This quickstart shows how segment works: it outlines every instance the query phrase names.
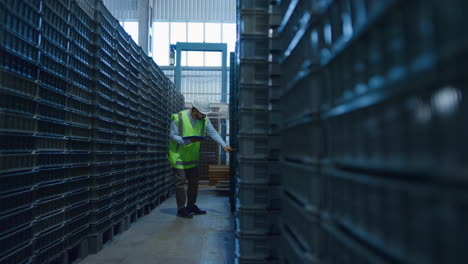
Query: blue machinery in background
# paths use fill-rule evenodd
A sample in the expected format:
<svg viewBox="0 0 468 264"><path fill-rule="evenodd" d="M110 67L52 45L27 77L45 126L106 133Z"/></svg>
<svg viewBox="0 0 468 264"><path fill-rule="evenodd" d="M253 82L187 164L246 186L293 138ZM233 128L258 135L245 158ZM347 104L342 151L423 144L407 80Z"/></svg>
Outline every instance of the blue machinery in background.
<svg viewBox="0 0 468 264"><path fill-rule="evenodd" d="M182 42L177 42L175 46L173 45L170 46L171 52L170 59L172 60L171 65L173 62L173 49L175 48L176 53L175 82L177 88L181 93L181 55L182 51L199 51L218 52L222 52L222 70L221 101L223 103L227 103L227 43L204 43ZM227 131L226 126L226 120L221 120L221 134L223 139L226 140L226 135ZM226 164L226 153L222 150L220 158L221 164Z"/></svg>

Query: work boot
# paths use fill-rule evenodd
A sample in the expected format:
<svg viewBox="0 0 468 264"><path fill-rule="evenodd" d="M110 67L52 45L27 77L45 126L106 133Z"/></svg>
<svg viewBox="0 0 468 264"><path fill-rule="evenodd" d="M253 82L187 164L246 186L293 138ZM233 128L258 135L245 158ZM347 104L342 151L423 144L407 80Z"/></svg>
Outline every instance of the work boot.
<svg viewBox="0 0 468 264"><path fill-rule="evenodd" d="M190 212L196 215L204 214L208 213L207 212L198 208L198 206L194 205L190 206L187 207L187 208L189 211Z"/></svg>
<svg viewBox="0 0 468 264"><path fill-rule="evenodd" d="M185 218L189 218L189 219L193 217L193 213L191 213L185 206L184 208L178 209L177 216L180 217Z"/></svg>

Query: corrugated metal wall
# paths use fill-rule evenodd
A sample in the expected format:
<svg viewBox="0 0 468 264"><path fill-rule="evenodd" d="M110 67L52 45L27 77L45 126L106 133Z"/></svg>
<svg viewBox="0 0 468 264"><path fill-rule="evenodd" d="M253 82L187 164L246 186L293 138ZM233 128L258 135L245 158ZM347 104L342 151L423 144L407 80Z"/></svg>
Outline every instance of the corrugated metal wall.
<svg viewBox="0 0 468 264"><path fill-rule="evenodd" d="M186 102L192 102L194 97L201 95L208 97L212 103L220 103L222 94L221 91L221 70L202 70L200 68L196 69L182 69L182 93L184 96ZM169 78L174 82L174 70L162 67L161 67L164 73ZM227 82L227 91L229 91L229 82ZM229 94L227 99L229 102Z"/></svg>
<svg viewBox="0 0 468 264"><path fill-rule="evenodd" d="M181 21L205 21L228 22L235 22L236 20L235 14L236 14L236 0L155 0L154 5L154 19L158 20Z"/></svg>
<svg viewBox="0 0 468 264"><path fill-rule="evenodd" d="M235 0L154 0L154 14L153 18L156 20L173 21L188 21L221 22L236 22L236 5ZM115 17L120 20L138 20L138 4L139 0L103 0L104 4Z"/></svg>
<svg viewBox="0 0 468 264"><path fill-rule="evenodd" d="M103 2L112 14L115 17L120 20L138 20L138 0L118 0L120 1L112 0L103 0Z"/></svg>

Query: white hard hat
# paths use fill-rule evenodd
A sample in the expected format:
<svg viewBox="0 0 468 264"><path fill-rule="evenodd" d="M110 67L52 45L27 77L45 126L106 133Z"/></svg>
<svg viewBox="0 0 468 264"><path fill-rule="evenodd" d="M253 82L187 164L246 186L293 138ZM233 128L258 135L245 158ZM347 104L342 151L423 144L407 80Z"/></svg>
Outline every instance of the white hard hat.
<svg viewBox="0 0 468 264"><path fill-rule="evenodd" d="M194 107L201 113L205 115L208 115L210 112L211 114L211 109L210 104L208 99L204 97L195 97L193 103L193 107Z"/></svg>

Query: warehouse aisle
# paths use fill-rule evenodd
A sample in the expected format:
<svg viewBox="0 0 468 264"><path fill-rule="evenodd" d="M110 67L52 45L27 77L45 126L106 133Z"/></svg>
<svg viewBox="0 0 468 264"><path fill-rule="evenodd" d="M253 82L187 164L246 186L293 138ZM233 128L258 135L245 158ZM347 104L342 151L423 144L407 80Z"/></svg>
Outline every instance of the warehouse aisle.
<svg viewBox="0 0 468 264"><path fill-rule="evenodd" d="M221 195L214 189L200 188L199 193L198 205L207 211L208 215L198 215L191 219L184 219L176 217L175 196L164 202L149 214L138 221L125 232L116 238L95 255L90 255L81 262L81 264L108 264L115 263L130 264L153 263L176 264L233 264L234 244L233 217L229 209L229 198Z"/></svg>

